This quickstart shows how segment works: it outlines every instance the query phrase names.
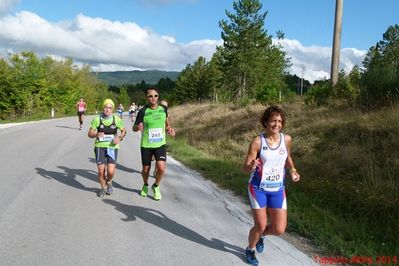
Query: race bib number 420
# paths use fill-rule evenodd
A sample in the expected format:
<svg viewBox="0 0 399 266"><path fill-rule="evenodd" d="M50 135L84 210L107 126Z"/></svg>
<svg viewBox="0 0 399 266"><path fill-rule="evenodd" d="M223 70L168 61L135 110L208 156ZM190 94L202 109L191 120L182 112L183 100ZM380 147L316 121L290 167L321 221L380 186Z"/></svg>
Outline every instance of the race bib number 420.
<svg viewBox="0 0 399 266"><path fill-rule="evenodd" d="M161 128L151 128L153 129L149 129L149 142L152 143L159 142L163 141L164 136L163 135L163 129Z"/></svg>
<svg viewBox="0 0 399 266"><path fill-rule="evenodd" d="M273 191L277 189L278 189L284 185L283 180L283 173L281 169L278 169L274 168L269 171L264 173L260 187L261 188L266 191Z"/></svg>

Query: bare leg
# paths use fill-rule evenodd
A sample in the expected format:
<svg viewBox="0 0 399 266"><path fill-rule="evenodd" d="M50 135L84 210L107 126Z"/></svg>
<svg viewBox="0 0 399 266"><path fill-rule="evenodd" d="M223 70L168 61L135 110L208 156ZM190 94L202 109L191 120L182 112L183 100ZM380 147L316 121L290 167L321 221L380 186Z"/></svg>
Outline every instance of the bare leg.
<svg viewBox="0 0 399 266"><path fill-rule="evenodd" d="M143 168L141 174L142 174L143 182L146 185L148 185L148 181L150 169L150 165L143 165Z"/></svg>
<svg viewBox="0 0 399 266"><path fill-rule="evenodd" d="M287 225L287 210L285 209L278 209L270 208L268 210L270 217L271 222L268 226L267 224L265 231L264 229L263 235L280 235L284 233Z"/></svg>
<svg viewBox="0 0 399 266"><path fill-rule="evenodd" d="M248 239L248 246L250 249L254 249L259 239L262 235L265 230L267 223L267 217L266 208L263 208L259 209L252 209L252 211L254 222L254 226L250 229Z"/></svg>
<svg viewBox="0 0 399 266"><path fill-rule="evenodd" d="M98 169L98 179L100 184L102 188L105 188L106 186L105 169L105 164L99 164L97 165Z"/></svg>
<svg viewBox="0 0 399 266"><path fill-rule="evenodd" d="M107 167L107 174L106 181L107 183L111 182L114 176L115 170L116 169L116 165L114 164L108 164Z"/></svg>
<svg viewBox="0 0 399 266"><path fill-rule="evenodd" d="M157 161L156 164L156 173L155 180L156 178L155 184L159 185L165 172L166 164L166 162L164 161Z"/></svg>

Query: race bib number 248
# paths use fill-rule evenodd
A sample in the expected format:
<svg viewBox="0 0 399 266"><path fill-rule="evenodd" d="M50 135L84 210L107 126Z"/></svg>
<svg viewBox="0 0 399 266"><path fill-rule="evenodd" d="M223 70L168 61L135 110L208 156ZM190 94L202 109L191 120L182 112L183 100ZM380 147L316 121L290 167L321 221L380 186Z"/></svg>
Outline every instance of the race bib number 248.
<svg viewBox="0 0 399 266"><path fill-rule="evenodd" d="M163 139L163 129L161 128L151 128L153 129L149 129L149 142L152 143L157 142L161 142Z"/></svg>

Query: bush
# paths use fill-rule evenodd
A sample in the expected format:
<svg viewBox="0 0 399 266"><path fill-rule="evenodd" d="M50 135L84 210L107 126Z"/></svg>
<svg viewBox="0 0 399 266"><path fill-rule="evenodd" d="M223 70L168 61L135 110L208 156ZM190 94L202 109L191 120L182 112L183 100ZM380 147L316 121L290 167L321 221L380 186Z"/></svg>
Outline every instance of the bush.
<svg viewBox="0 0 399 266"><path fill-rule="evenodd" d="M279 97L279 89L275 86L271 85L267 85L257 91L256 96L257 101L261 102L262 103L273 103L278 101Z"/></svg>
<svg viewBox="0 0 399 266"><path fill-rule="evenodd" d="M327 104L327 103L332 91L332 87L330 83L328 81L324 81L322 82L317 84L311 87L307 94L305 98L305 104L310 105L316 105L318 106Z"/></svg>

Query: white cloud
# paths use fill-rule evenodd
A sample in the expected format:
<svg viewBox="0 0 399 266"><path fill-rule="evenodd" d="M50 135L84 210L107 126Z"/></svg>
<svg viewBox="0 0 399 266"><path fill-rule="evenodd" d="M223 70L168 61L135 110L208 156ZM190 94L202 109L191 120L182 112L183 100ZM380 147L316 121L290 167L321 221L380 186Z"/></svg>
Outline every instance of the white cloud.
<svg viewBox="0 0 399 266"><path fill-rule="evenodd" d="M8 12L16 5L21 1L19 0L1 0L0 3L0 15L4 14Z"/></svg>
<svg viewBox="0 0 399 266"><path fill-rule="evenodd" d="M332 48L330 47L313 46L305 47L297 40L284 39L279 41L283 48L291 59L292 66L289 70L289 72L305 79L313 83L315 80L328 79L330 78ZM362 66L362 61L367 51L350 48L343 48L340 53L340 65L339 69L344 69L347 74L355 65Z"/></svg>
<svg viewBox="0 0 399 266"><path fill-rule="evenodd" d="M222 44L222 40L199 40L188 43L180 43L172 36L162 36L148 29L143 28L132 22L126 22L112 21L101 18L94 18L79 14L74 20L51 23L35 14L27 11L23 11L14 15L10 15L0 18L0 49L7 52L33 51L41 55L52 55L56 57L72 57L78 64L90 64L97 71L131 70L138 69L181 70L188 64L192 64L199 56L204 56L209 62L217 46ZM319 79L329 78L331 54L331 48L315 46L306 47L296 40L283 39L280 43L291 58L292 66L289 71L312 82ZM351 48L341 49L341 68L348 72L356 64L360 66L366 52Z"/></svg>
<svg viewBox="0 0 399 266"><path fill-rule="evenodd" d="M60 56L70 56L76 60L94 65L118 65L143 69L182 70L185 65L194 61L201 55L209 57L215 50L217 41L204 40L185 44L178 44L172 36L162 36L140 27L136 23L113 21L100 18L93 18L80 14L72 21L66 21L58 23L51 23L33 13L26 11L22 11L13 16L0 17L0 29L0 47L4 49L12 48L12 51L31 50L39 54L54 54Z"/></svg>
<svg viewBox="0 0 399 266"><path fill-rule="evenodd" d="M111 72L116 71L127 71L140 70L144 70L134 67L125 65L107 64L94 64L96 65L92 65L91 69L94 71L99 72L107 71ZM84 65L85 64L79 62L76 64L80 65Z"/></svg>

